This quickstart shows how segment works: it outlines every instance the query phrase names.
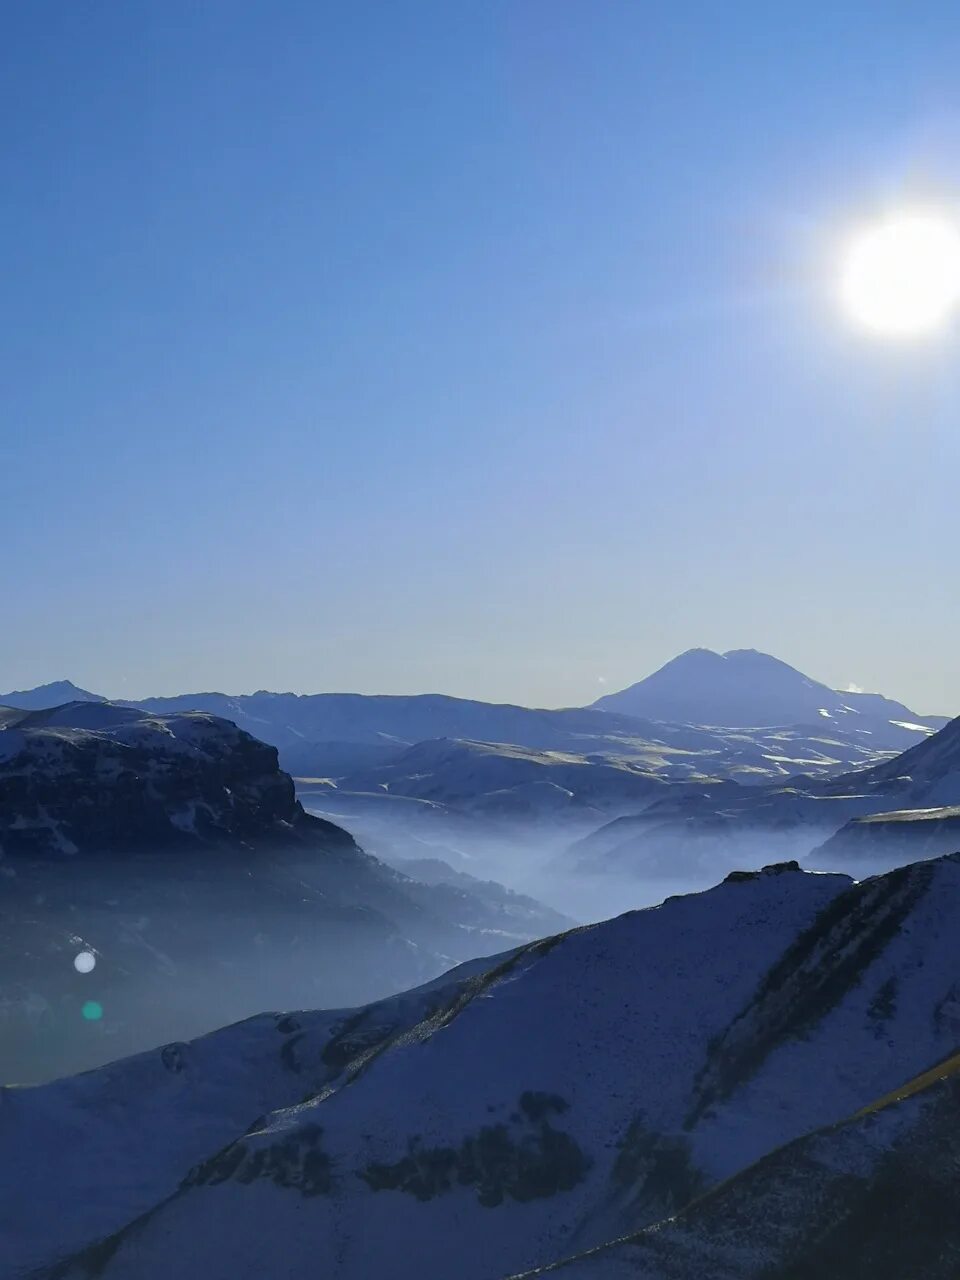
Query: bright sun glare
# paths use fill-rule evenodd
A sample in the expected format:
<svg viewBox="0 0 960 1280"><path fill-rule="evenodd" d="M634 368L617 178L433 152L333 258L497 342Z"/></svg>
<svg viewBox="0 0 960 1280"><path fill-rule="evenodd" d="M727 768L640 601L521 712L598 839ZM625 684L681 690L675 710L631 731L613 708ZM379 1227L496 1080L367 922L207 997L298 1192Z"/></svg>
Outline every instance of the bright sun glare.
<svg viewBox="0 0 960 1280"><path fill-rule="evenodd" d="M944 327L960 307L960 225L944 214L928 211L908 211L892 214L860 230L848 241L841 266L840 297L845 311L858 324L878 334L896 337L913 337L932 333Z"/></svg>

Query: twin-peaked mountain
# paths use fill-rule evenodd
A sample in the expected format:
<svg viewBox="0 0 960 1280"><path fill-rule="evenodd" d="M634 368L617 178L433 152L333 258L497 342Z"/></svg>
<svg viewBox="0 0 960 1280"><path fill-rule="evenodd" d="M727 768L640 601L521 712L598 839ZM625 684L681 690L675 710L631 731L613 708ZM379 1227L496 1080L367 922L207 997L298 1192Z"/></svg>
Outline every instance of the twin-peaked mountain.
<svg viewBox="0 0 960 1280"><path fill-rule="evenodd" d="M876 726L898 722L940 728L943 717L921 716L901 703L878 694L836 690L809 677L779 659L752 649L734 650L722 653L700 648L683 653L646 678L624 690L601 697L592 705L608 711L651 719L714 725L749 727L814 723L823 718L851 731L870 731Z"/></svg>
<svg viewBox="0 0 960 1280"><path fill-rule="evenodd" d="M419 1280L492 1280L574 1259L559 1270L589 1280L768 1280L954 1277L958 1255L956 1087L949 1076L960 1041L957 926L960 919L960 857L911 866L864 883L782 867L733 876L715 889L574 931L456 971L426 988L361 1009L328 1014L264 1016L192 1044L173 1045L70 1081L8 1093L0 1102L0 1161L18 1175L0 1207L0 1235L11 1278L253 1280L282 1271L288 1280L416 1275Z"/></svg>

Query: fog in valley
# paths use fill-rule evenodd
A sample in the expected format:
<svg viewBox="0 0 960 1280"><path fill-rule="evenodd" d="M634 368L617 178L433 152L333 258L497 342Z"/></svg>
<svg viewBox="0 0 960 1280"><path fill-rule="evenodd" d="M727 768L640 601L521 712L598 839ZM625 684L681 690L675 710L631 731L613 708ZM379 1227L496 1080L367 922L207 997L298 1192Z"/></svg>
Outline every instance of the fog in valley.
<svg viewBox="0 0 960 1280"><path fill-rule="evenodd" d="M322 819L320 842L294 845L271 838L254 849L92 849L82 857L59 857L54 877L48 861L7 857L2 864L5 920L0 1018L0 1059L7 1082L29 1083L96 1066L123 1055L178 1043L255 1014L327 1008L347 1010L426 982L473 958L496 956L534 939L708 889L729 875L795 860L814 872L842 872L859 880L911 860L915 842L893 851L823 847L848 812L863 806L858 796L825 821L760 826L750 810L732 817L701 806L699 793L680 787L646 806L616 803L597 811L517 819L385 793L355 794L306 778L296 790L306 816ZM96 958L91 972L78 972L74 963L81 952ZM758 787L745 795L762 813L763 791Z"/></svg>

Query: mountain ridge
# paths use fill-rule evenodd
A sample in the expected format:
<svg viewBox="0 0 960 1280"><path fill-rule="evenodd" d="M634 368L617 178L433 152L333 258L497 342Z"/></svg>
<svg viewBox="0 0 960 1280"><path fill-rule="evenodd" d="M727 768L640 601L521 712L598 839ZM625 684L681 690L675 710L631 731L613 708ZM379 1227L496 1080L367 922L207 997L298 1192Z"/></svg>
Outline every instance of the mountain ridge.
<svg viewBox="0 0 960 1280"><path fill-rule="evenodd" d="M755 784L805 771L825 775L874 764L916 743L944 723L943 717L920 717L902 705L876 695L837 695L776 659L751 651L730 651L737 664L788 674L789 698L774 690L773 702L759 715L746 716L738 702L725 725L707 689L685 691L685 701L647 707L657 715L628 714L610 705L631 692L607 695L589 708L540 709L432 694L394 695L259 693L237 696L211 692L117 702L159 715L194 709L220 715L279 748L284 768L299 777L341 777L369 765L384 765L418 743L443 739L513 744L541 751L561 751L638 760L669 781L721 776ZM648 686L689 661L723 669L729 660L708 650L695 650L681 656L631 689ZM41 690L22 695L1 695L9 700L40 701ZM798 685L805 692L799 701L793 696Z"/></svg>

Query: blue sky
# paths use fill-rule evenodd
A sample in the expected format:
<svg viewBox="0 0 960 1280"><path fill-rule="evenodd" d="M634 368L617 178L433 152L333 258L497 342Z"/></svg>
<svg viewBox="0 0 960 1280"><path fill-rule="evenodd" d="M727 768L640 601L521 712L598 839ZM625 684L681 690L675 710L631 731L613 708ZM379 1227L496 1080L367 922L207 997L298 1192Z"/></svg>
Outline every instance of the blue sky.
<svg viewBox="0 0 960 1280"><path fill-rule="evenodd" d="M764 648L832 683L879 688L926 711L960 712L957 478L960 461L960 333L899 347L850 331L832 303L837 248L850 223L903 200L960 198L960 12L955 4L652 4L583 0L323 4L130 1L9 6L0 58L0 143L3 161L1 560L6 616L0 632L0 688L67 676L105 693L132 696L216 687L449 693L551 705L587 702L692 646Z"/></svg>

